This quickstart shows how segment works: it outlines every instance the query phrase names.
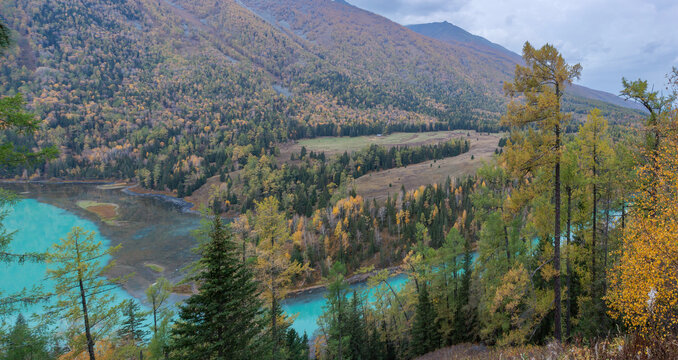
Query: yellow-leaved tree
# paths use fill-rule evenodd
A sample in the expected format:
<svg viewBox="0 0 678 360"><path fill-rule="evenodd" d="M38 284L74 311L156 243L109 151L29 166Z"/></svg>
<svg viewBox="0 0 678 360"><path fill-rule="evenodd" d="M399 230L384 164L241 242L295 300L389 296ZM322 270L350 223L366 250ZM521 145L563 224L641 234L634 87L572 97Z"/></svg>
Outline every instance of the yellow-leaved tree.
<svg viewBox="0 0 678 360"><path fill-rule="evenodd" d="M294 278L303 273L309 265L301 264L291 259L290 252L292 245L292 240L288 223L283 212L279 211L279 201L273 197L268 197L256 204L254 219L254 231L258 241L256 251L256 264L257 276L263 286L263 295L271 307L271 333L273 341L273 357L277 358L277 351L279 340L279 320L285 322L285 315L278 316L279 301L284 298Z"/></svg>
<svg viewBox="0 0 678 360"><path fill-rule="evenodd" d="M662 336L674 332L678 327L678 241L678 113L674 109L669 119L662 123L662 140L656 152L652 149L647 151L653 159L638 167L637 171L642 183L653 183L652 187L642 186L633 201L633 209L623 236L623 247L619 253L620 260L609 278L610 288L606 298L609 304L611 316L622 319L627 326L641 334L649 336Z"/></svg>

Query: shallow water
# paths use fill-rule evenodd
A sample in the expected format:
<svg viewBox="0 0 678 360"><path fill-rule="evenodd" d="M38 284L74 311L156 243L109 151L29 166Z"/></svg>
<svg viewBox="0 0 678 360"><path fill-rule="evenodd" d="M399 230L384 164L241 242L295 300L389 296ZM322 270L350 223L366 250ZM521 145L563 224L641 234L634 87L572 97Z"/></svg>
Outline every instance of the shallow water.
<svg viewBox="0 0 678 360"><path fill-rule="evenodd" d="M183 274L181 269L195 259L195 255L189 250L197 244L190 233L199 226L199 217L182 211L181 207L161 199L128 195L119 190L104 190L90 184L0 184L4 188L20 193L24 199L17 204L4 223L7 230L17 230L11 246L12 252L45 251L61 238L66 236L73 226L80 226L87 230L94 230L97 234L96 238L106 246L122 245L122 249L113 256L117 264L113 269L113 276L125 275L131 272L136 273L123 289L116 291L119 301L132 295L144 303L144 289L161 275L176 282ZM326 302L324 289L310 294L305 294L286 299L282 304L284 311L297 317L292 326L299 334L307 333L311 337L318 328L317 319L322 313ZM15 264L0 268L0 289L6 294L40 283L46 288L53 287L53 283L44 280L46 264ZM79 200L119 204L119 215L114 224L105 223L96 215L77 206ZM400 289L407 281L407 277L401 274L390 278L389 283L395 290ZM159 264L166 270L161 274L150 269L144 264ZM366 283L350 286L358 291L365 290ZM374 300L374 289L367 292L369 302ZM40 307L34 307L26 311L34 310L39 311ZM172 300L180 300L176 295Z"/></svg>
<svg viewBox="0 0 678 360"><path fill-rule="evenodd" d="M296 315L297 316L292 326L300 335L306 332L310 339L318 328L317 320L324 310L323 308L327 302L325 298L326 292L324 289L319 291L308 294L297 295L282 302L282 309L289 315ZM404 274L400 274L389 278L388 282L395 291L399 290L407 283L408 277ZM367 301L371 302L375 300L375 289L367 289L366 283L353 284L350 288L358 292L367 290Z"/></svg>
<svg viewBox="0 0 678 360"><path fill-rule="evenodd" d="M75 226L81 227L88 231L96 231L95 241L99 241L107 248L110 244L110 240L100 235L96 224L88 220L80 218L64 210L51 205L39 202L33 199L26 199L18 202L4 221L5 228L9 232L14 232L13 240L8 248L11 253L38 252L43 252L51 249L52 245L64 237ZM0 288L5 295L18 292L25 288L41 285L46 292L54 290L55 281L45 279L47 264L43 263L28 263L14 264L4 264L0 269ZM116 295L118 301L130 299L130 295L121 289L116 289L110 293ZM39 313L43 307L40 303L21 310L26 314ZM102 259L103 263L111 259Z"/></svg>
<svg viewBox="0 0 678 360"><path fill-rule="evenodd" d="M14 191L27 200L20 202L22 213L13 212L14 226L22 231L41 232L49 236L44 240L55 241L67 234L73 223L81 222L86 224L111 246L122 245L121 250L114 254L115 265L111 271L111 276L122 276L133 273L132 278L125 284L124 289L139 299L144 300L144 290L161 275L173 281L179 280L183 275L182 268L197 258L190 250L197 244L190 232L199 226L199 216L183 213L181 207L161 199L124 194L120 189L103 189L91 184L1 184L2 187ZM81 200L118 204L118 215L114 222L105 223L95 214L79 207L76 203ZM153 264L160 265L165 271L157 272L148 266ZM28 241L25 246L36 245Z"/></svg>

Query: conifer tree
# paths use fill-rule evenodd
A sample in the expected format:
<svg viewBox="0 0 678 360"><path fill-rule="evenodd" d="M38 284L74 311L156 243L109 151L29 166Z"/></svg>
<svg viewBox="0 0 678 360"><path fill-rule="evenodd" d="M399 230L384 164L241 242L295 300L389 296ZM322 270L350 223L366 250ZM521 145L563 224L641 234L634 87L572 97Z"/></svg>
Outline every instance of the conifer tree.
<svg viewBox="0 0 678 360"><path fill-rule="evenodd" d="M595 324L600 324L600 315L604 313L604 309L600 308L600 289L601 282L605 281L604 276L599 276L598 268L600 268L600 264L596 264L599 246L598 242L600 231L598 215L599 211L598 204L600 200L600 190L603 185L602 176L607 170L613 154L608 134L608 125L598 109L594 109L589 114L586 121L580 128L577 137L577 141L580 152L580 160L582 171L586 176L590 192L591 211L590 215L591 241L590 257L591 263L590 271L591 275L590 293L592 304L586 308L590 311L588 318Z"/></svg>
<svg viewBox="0 0 678 360"><path fill-rule="evenodd" d="M440 335L436 325L436 315L429 297L427 286L424 284L419 292L412 331L412 339L411 350L413 355L420 355L425 354L434 350L440 346Z"/></svg>
<svg viewBox="0 0 678 360"><path fill-rule="evenodd" d="M48 350L47 343L47 337L35 329L32 329L26 321L23 315L19 314L13 328L6 335L2 334L2 339L0 339L0 358L10 360L24 360L28 359L35 360L45 360L53 358Z"/></svg>
<svg viewBox="0 0 678 360"><path fill-rule="evenodd" d="M145 337L148 333L145 329L146 325L143 320L147 314L141 310L141 308L137 302L133 300L128 300L124 302L122 310L123 319L120 327L118 330L118 335L125 343L138 345L143 343Z"/></svg>
<svg viewBox="0 0 678 360"><path fill-rule="evenodd" d="M514 100L508 104L506 115L502 119L502 123L512 128L511 141L505 154L511 168L522 176L530 174L539 169L553 169L553 201L554 207L553 230L554 248L553 265L556 270L553 277L554 297L554 336L559 342L561 338L561 293L560 268L561 206L561 176L560 171L561 159L562 137L569 116L561 112L561 100L566 86L581 75L581 65L577 64L573 66L568 65L554 46L547 44L537 50L527 41L523 48L523 58L526 65L516 65L514 81L504 85L505 92L512 98L522 97L523 100Z"/></svg>
<svg viewBox="0 0 678 360"><path fill-rule="evenodd" d="M350 338L346 328L346 323L348 320L348 284L344 281L344 276L346 269L342 263L336 261L331 268L329 278L332 281L328 284L326 297L327 303L324 307L324 311L318 320L318 322L325 338L327 345L327 358L346 359L349 352Z"/></svg>
<svg viewBox="0 0 678 360"><path fill-rule="evenodd" d="M273 197L268 197L260 202L256 202L256 212L254 222L254 229L258 238L256 267L258 278L262 283L264 290L264 295L271 304L270 311L275 314L274 310L279 304L279 300L285 296L288 287L294 277L302 273L306 267L292 260L288 248L291 237L287 222L283 213L278 210L279 202ZM282 338L279 331L278 316L271 316L271 339L275 344ZM273 358L277 359L278 346L273 346Z"/></svg>
<svg viewBox="0 0 678 360"><path fill-rule="evenodd" d="M196 282L200 289L199 293L191 296L180 308L179 319L172 330L172 341L171 348L173 356L180 359L247 359L258 358L261 354L262 348L258 338L262 331L261 312L262 304L258 297L257 284L253 279L252 274L245 264L239 261L235 245L232 240L232 234L223 226L220 217L216 216L212 222L208 242L202 245L200 250L201 258L197 263L203 270L192 276L192 280Z"/></svg>
<svg viewBox="0 0 678 360"><path fill-rule="evenodd" d="M86 349L90 360L94 360L96 356L95 349L96 343L108 336L118 323L118 316L121 306L116 303L116 297L109 293L126 280L121 278L109 279L103 275L116 263L112 260L105 265L102 261L118 250L120 246L109 248L105 250L101 250L101 242L95 242L95 233L86 231L79 227L74 227L67 237L62 239L60 243L54 245L54 251L49 254L48 261L49 265L47 272L48 277L56 280L55 295L58 299L56 304L48 307L48 314L55 321L67 320L68 328L68 336L73 353L78 354Z"/></svg>

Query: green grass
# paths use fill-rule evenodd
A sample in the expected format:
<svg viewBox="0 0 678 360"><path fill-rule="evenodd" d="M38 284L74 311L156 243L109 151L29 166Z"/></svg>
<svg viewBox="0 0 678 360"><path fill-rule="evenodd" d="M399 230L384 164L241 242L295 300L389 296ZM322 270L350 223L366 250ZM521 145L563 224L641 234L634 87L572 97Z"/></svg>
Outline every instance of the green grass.
<svg viewBox="0 0 678 360"><path fill-rule="evenodd" d="M165 271L165 269L163 266L156 264L148 263L143 265L154 271L158 273L161 273Z"/></svg>
<svg viewBox="0 0 678 360"><path fill-rule="evenodd" d="M299 140L295 147L300 149L303 145L309 151L323 151L327 153L339 153L356 151L373 144L381 145L389 147L399 145L411 145L431 144L443 142L455 137L459 137L465 131L438 131L436 132L414 133L395 133L383 136L336 137L325 137Z"/></svg>

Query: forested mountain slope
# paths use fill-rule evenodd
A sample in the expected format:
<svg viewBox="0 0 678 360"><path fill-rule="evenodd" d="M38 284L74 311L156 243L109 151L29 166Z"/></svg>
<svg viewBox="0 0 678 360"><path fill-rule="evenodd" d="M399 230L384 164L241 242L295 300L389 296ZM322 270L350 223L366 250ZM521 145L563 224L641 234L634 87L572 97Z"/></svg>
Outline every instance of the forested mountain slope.
<svg viewBox="0 0 678 360"><path fill-rule="evenodd" d="M408 28L418 33L456 46L467 47L486 54L491 58L495 58L497 66L514 68L515 64L523 62L521 56L499 45L479 36L470 33L459 27L447 22L407 25ZM622 120L628 118L629 112L609 106L611 104L617 106L638 110L642 110L641 106L634 102L625 100L613 94L574 84L567 89L566 104L570 111L575 111L581 113L582 108L597 107L605 110L616 118Z"/></svg>
<svg viewBox="0 0 678 360"><path fill-rule="evenodd" d="M145 179L156 189L179 190L179 195L192 192L210 176L245 165L248 154L261 155L282 140L323 135L346 135L431 129L470 128L484 131L498 129L498 118L505 102L500 85L512 74L513 66L474 48L444 43L421 35L381 17L340 2L301 0L264 1L206 0L6 0L0 6L3 19L14 31L15 45L1 61L0 94L24 93L31 107L46 123L36 142L15 138L16 142L29 146L58 145L62 156L44 167L28 169L27 175L47 177Z"/></svg>

